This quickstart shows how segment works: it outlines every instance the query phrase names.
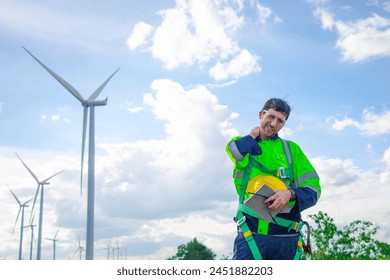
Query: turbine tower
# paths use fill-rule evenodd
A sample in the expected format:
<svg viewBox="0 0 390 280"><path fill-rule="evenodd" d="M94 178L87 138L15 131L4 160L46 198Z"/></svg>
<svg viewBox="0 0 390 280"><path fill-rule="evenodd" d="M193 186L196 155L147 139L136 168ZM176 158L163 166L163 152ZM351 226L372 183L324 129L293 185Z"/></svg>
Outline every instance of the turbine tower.
<svg viewBox="0 0 390 280"><path fill-rule="evenodd" d="M19 217L21 211L22 212L21 219L20 237L19 252L19 260L22 260L22 249L23 239L24 221L24 208L29 206L28 205L28 204L32 199L29 200L23 203L21 203L19 199L17 197L12 191L10 188L10 191L17 202L18 202L19 206L19 210L16 218L15 223L12 234L14 233L15 227Z"/></svg>
<svg viewBox="0 0 390 280"><path fill-rule="evenodd" d="M78 100L79 100L84 109L83 116L82 144L81 151L81 167L80 190L82 192L83 165L86 134L86 129L88 117L88 107L90 116L89 123L89 139L88 162L88 186L87 209L87 220L86 243L86 259L91 261L94 257L94 211L95 189L95 134L95 106L103 106L107 104L107 99L99 101L95 101L110 80L119 70L119 68L110 76L85 100L78 91L72 86L40 61L30 52L25 48L23 47L27 53L28 53L44 68L60 83Z"/></svg>
<svg viewBox="0 0 390 280"><path fill-rule="evenodd" d="M58 229L54 237L55 238L46 238L47 240L51 240L53 243L53 260L57 259L56 258L56 242L59 240L57 239L56 238L58 234L59 230L60 229Z"/></svg>
<svg viewBox="0 0 390 280"><path fill-rule="evenodd" d="M31 170L23 161L19 156L20 155L16 154L19 159L38 184L37 190L35 195L31 213L30 221L32 221L32 218L34 214L34 210L36 201L40 190L40 203L39 218L38 231L37 252L37 260L41 260L41 250L42 232L43 212L44 190L44 186L49 184L49 180L55 176L63 172L63 171L58 172L42 181L41 182L38 178Z"/></svg>
<svg viewBox="0 0 390 280"><path fill-rule="evenodd" d="M32 220L29 226L26 227L30 227L31 232L30 243L30 260L32 260L33 251L34 235L34 227L37 226L33 224L34 217L33 215Z"/></svg>

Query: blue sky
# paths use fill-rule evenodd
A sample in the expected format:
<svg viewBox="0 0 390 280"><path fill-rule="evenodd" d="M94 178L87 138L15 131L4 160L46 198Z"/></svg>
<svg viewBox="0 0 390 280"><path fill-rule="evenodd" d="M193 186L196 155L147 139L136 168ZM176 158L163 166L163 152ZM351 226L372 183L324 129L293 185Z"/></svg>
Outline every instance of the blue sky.
<svg viewBox="0 0 390 280"><path fill-rule="evenodd" d="M290 101L293 111L280 136L298 143L307 154L321 177L323 192L320 202L303 216L323 211L329 214L340 227L358 219L371 221L380 227L377 239L390 243L389 203L390 193L390 106L389 102L390 2L377 0L355 1L307 0L282 2L249 0L203 1L178 0L174 1L11 1L3 0L0 11L0 168L0 199L1 205L0 258L17 259L19 235L12 233L18 208L9 188L23 201L33 198L36 188L35 182L16 156L16 152L39 178L46 178L61 170L66 170L51 180L51 184L45 188L43 238L52 238L58 230L57 259L77 259L78 238L85 243L86 195L80 196L79 186L82 115L81 104L22 49L23 45L46 65L71 84L86 98L119 67L118 71L98 98L108 98L108 106L96 107L96 170L95 259L105 259L108 243L126 249L128 259L164 259L175 254L177 246L196 237L220 256L231 254L235 228L232 218L235 214L236 196L231 178L232 165L223 151L231 136L247 134L258 122L258 111L268 98L276 96ZM42 258L52 258L52 241L43 240ZM30 232L25 230L24 257L28 259Z"/></svg>

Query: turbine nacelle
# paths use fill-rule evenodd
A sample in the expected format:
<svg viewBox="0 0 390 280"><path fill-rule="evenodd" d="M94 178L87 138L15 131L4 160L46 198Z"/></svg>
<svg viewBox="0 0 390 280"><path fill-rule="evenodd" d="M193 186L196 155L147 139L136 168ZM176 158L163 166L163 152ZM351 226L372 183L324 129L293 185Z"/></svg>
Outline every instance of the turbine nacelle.
<svg viewBox="0 0 390 280"><path fill-rule="evenodd" d="M86 101L83 103L81 104L84 106L90 107L91 106L103 106L107 105L107 102L108 98L105 99L100 101Z"/></svg>

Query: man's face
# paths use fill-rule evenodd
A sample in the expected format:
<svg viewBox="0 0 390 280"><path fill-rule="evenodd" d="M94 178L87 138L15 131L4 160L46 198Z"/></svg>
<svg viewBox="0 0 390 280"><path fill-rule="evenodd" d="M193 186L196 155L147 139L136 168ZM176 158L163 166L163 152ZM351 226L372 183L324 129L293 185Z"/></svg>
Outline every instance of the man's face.
<svg viewBox="0 0 390 280"><path fill-rule="evenodd" d="M284 125L286 120L286 115L273 109L268 109L270 110L263 110L259 112L261 136L262 139L270 139L274 137L281 129Z"/></svg>

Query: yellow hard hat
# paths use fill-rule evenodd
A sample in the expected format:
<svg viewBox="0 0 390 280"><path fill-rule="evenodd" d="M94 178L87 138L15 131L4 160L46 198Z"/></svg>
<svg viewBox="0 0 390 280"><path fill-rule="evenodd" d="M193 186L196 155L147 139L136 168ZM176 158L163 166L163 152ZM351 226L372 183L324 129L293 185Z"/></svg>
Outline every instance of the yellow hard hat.
<svg viewBox="0 0 390 280"><path fill-rule="evenodd" d="M286 185L283 181L276 177L267 175L259 175L254 177L248 182L247 189L247 193L255 193L265 184L275 191L278 190L286 190L288 189Z"/></svg>

